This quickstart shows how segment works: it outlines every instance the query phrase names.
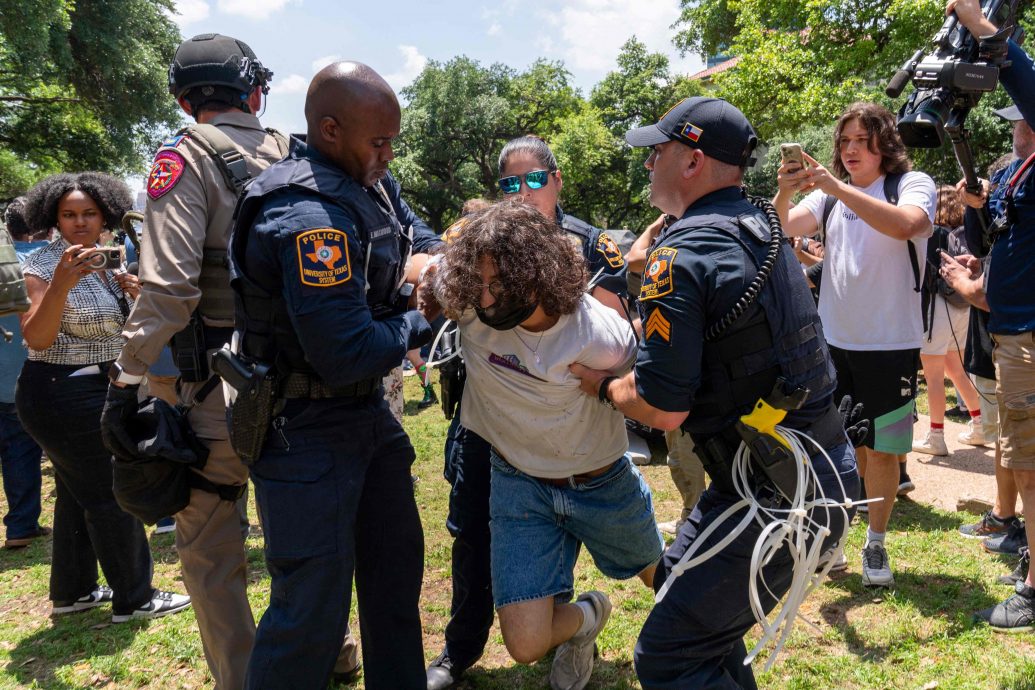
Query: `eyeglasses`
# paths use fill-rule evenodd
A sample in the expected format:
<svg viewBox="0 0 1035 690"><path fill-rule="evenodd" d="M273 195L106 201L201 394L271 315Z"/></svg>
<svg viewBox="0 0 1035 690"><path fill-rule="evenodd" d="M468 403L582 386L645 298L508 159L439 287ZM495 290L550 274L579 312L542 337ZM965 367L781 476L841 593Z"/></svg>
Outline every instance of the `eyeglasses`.
<svg viewBox="0 0 1035 690"><path fill-rule="evenodd" d="M534 190L542 188L547 184L549 176L552 171L544 170L537 170L526 173L523 177L525 183L529 189ZM501 191L505 194L509 195L519 192L521 187L522 176L509 176L498 179L498 184Z"/></svg>
<svg viewBox="0 0 1035 690"><path fill-rule="evenodd" d="M502 283L498 280L494 279L488 283L480 286L483 290L487 288L492 297L497 300L501 299L504 291Z"/></svg>

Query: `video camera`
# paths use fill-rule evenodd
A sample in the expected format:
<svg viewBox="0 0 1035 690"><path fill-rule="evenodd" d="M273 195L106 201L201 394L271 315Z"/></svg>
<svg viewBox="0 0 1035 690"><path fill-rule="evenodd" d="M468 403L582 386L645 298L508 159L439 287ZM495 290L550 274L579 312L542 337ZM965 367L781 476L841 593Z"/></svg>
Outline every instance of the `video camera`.
<svg viewBox="0 0 1035 690"><path fill-rule="evenodd" d="M1000 29L993 36L975 37L951 13L933 39L934 51L926 55L923 47L914 53L893 76L885 91L890 98L897 98L911 79L916 88L899 111L897 128L906 146L917 148L939 148L948 133L970 192L979 193L981 189L969 143L969 134L964 128L965 119L984 93L993 92L998 84L999 71L1006 61L1007 41L1016 32L1015 40L1019 40L1023 30L1014 26L1018 0L982 0L983 14Z"/></svg>

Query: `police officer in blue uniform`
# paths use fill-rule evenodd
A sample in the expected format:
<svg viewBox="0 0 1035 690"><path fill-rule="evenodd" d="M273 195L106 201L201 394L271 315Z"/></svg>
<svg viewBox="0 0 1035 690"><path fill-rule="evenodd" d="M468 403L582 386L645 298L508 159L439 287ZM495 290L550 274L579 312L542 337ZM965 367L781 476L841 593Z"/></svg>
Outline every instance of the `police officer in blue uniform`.
<svg viewBox="0 0 1035 690"><path fill-rule="evenodd" d="M678 103L657 123L628 132L629 144L653 148L645 166L651 171L651 205L679 219L660 234L647 260L639 303L644 332L634 371L622 378L572 365L585 391L642 423L668 430L682 426L691 436L712 481L660 563L655 580L656 590L666 582L669 572L700 534L739 498L731 482L731 462L741 440L734 423L761 398L771 397L779 378L784 394L809 390L803 405L789 412L782 424L809 433L831 456L834 467L819 455L811 462L827 497L842 497L837 475L853 499L859 490L854 455L832 402L834 372L814 303L792 251L779 234L774 241L766 215L745 198L741 183L757 141L753 129L740 111L722 99L695 97ZM750 561L761 527L754 521L727 546L684 577L673 579L670 589L649 615L634 650L637 673L644 689L755 687L742 638L755 621L749 602ZM791 585L792 562L784 548L765 567L766 580L778 597ZM814 508L814 518L840 535L844 515L841 509ZM725 536L744 514L742 509L697 548L704 549ZM758 278L762 285L753 299L748 288ZM767 612L777 601L763 593ZM763 484L757 490L777 495Z"/></svg>
<svg viewBox="0 0 1035 690"><path fill-rule="evenodd" d="M325 688L346 630L354 574L359 605L366 688L424 688L425 680L418 602L423 570L423 538L409 470L415 456L411 443L384 400L380 380L409 350L431 341L431 327L417 311L407 310L403 281L408 253L431 251L441 243L400 198L398 185L387 170L400 126L400 105L389 86L371 67L346 61L329 65L315 76L306 99L307 138L292 140L290 154L256 178L239 204L231 245L231 264L243 358L274 367L278 399L262 450L250 468L264 529L266 561L272 580L271 603L260 621L246 681L249 688Z"/></svg>
<svg viewBox="0 0 1035 690"><path fill-rule="evenodd" d="M445 476L451 487L447 528L454 539L452 547L452 573L453 587L450 618L445 630L445 649L429 666L427 673L427 690L443 690L455 684L464 672L481 657L492 625L494 612L491 586L489 516L490 472L490 444L480 436L460 425L458 408L449 429L445 453ZM562 179L556 158L544 140L531 134L511 140L505 145L499 156L499 189L508 198L516 197L540 211L547 218L554 217L584 255L594 288L591 295L620 313L625 313L618 294L625 292L624 259L618 245L605 232L574 216L564 213L559 203ZM446 241L464 229L462 219L444 234Z"/></svg>

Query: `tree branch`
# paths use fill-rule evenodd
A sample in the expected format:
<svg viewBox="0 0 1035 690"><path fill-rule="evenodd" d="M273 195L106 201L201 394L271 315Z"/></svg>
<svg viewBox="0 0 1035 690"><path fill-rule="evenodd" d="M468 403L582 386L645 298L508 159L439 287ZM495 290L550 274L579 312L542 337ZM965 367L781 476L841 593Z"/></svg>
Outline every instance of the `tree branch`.
<svg viewBox="0 0 1035 690"><path fill-rule="evenodd" d="M37 104L54 103L79 103L83 101L78 98L52 97L9 96L0 96L0 102L16 102Z"/></svg>

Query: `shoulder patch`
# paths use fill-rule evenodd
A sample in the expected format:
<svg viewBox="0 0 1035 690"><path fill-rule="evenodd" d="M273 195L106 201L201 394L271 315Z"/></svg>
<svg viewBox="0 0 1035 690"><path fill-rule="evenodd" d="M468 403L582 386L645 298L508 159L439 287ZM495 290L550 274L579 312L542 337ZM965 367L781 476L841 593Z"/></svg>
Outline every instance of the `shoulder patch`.
<svg viewBox="0 0 1035 690"><path fill-rule="evenodd" d="M648 340L655 335L670 344L671 330L671 323L665 318L659 306L655 307L648 317L644 325L645 333L644 339Z"/></svg>
<svg viewBox="0 0 1035 690"><path fill-rule="evenodd" d="M605 232L601 232L598 237L596 251L603 255L612 268L621 268L624 264L624 259L618 246L614 240Z"/></svg>
<svg viewBox="0 0 1035 690"><path fill-rule="evenodd" d="M319 228L305 231L299 234L296 239L301 284L317 287L330 287L348 282L352 276L348 250L347 236L345 232L331 228Z"/></svg>
<svg viewBox="0 0 1035 690"><path fill-rule="evenodd" d="M158 199L171 191L182 175L186 166L185 161L181 154L173 150L163 149L158 152L151 166L147 186L147 193L151 199Z"/></svg>
<svg viewBox="0 0 1035 690"><path fill-rule="evenodd" d="M187 138L183 133L179 135L174 135L166 138L161 144L161 148L175 148L183 141Z"/></svg>
<svg viewBox="0 0 1035 690"><path fill-rule="evenodd" d="M672 264L678 251L676 248L660 247L651 253L646 263L639 299L642 301L661 297L670 294L674 288Z"/></svg>

